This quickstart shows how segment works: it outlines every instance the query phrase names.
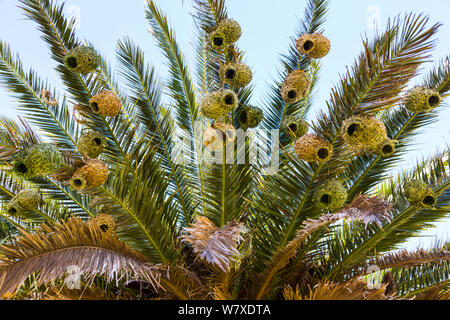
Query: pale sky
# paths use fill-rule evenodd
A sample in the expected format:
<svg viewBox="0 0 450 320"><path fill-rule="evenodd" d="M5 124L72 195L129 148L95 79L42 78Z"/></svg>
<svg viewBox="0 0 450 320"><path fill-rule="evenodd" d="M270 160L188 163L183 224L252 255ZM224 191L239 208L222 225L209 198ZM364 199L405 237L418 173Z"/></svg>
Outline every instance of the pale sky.
<svg viewBox="0 0 450 320"><path fill-rule="evenodd" d="M310 120L314 119L317 111L325 107L325 101L329 100L330 90L338 80L338 75L344 73L347 66L351 66L362 48L361 37L366 33L369 37L374 34L372 21L374 17L384 31L388 17L407 12L424 13L429 15L431 24L441 21L444 25L438 35L439 42L432 58L435 62L449 54L450 26L450 0L380 0L376 1L354 0L330 0L330 8L324 34L332 41L332 49L329 55L322 60L322 70L314 108L310 113ZM280 66L279 61L280 53L285 52L298 21L302 16L307 0L228 0L229 16L241 23L243 35L239 42L239 47L246 51L246 61L253 68L255 89L252 103L256 105L261 102L272 78ZM78 34L95 45L115 65L116 41L128 35L145 50L149 61L156 66L162 78L166 77L167 73L162 56L148 32L143 9L144 0L67 0L66 5L66 14L78 17ZM32 66L43 78L58 86L59 82L47 47L41 39L35 24L25 20L15 0L0 0L0 39L9 43L14 50L19 53L26 67ZM444 149L449 140L450 107L447 99L446 105L441 107L440 121L425 128L403 163L399 164L399 168L414 164L416 160L432 156L439 149ZM158 5L168 14L170 23L175 29L179 45L189 61L194 62L192 44L196 42L191 14L192 9L190 0L159 0ZM450 219L437 224L438 228L432 229L424 233L422 238L417 238L408 242L408 247L413 248L420 244L428 247L437 240L449 239ZM15 103L4 89L0 87L0 116L16 118ZM429 63L424 66L427 71L433 64ZM194 69L194 63L189 64Z"/></svg>

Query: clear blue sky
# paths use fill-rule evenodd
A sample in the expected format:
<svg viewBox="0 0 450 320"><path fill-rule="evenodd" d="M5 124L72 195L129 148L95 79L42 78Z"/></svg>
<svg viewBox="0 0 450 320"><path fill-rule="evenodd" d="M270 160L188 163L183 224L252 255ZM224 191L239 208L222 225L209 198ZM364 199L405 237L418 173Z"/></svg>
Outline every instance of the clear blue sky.
<svg viewBox="0 0 450 320"><path fill-rule="evenodd" d="M318 91L315 110L311 112L311 120L315 117L317 110L324 107L333 84L337 82L339 73L345 72L345 67L353 65L353 61L361 49L361 36L366 32L370 37L374 32L370 22L372 17L379 17L380 27L384 29L388 18L400 13L408 12L425 13L429 15L432 23L440 21L444 24L438 36L439 42L433 56L435 61L449 54L450 26L450 0L379 0L375 1L355 0L330 0L331 4L325 34L332 40L332 52L322 60L323 66ZM307 0L227 0L230 16L240 22L244 33L238 45L245 51L248 64L253 68L255 89L253 103L258 104L279 64L279 54L285 51L298 21L302 16ZM116 41L128 34L147 52L147 58L159 71L162 78L167 75L161 54L148 32L144 16L144 0L68 0L66 9L68 14L76 14L79 18L78 35L94 43L114 65ZM9 43L20 56L27 67L32 66L42 77L59 84L46 46L40 38L40 34L33 23L25 20L14 0L0 0L0 39ZM439 149L443 149L449 140L450 107L446 106L442 109L440 121L424 129L405 161L399 167L414 164L416 160L433 155ZM189 60L193 56L192 44L195 40L193 31L194 27L190 13L192 9L190 0L161 0L157 3L168 15L177 37L180 46ZM415 247L420 243L428 246L437 239L449 239L450 220L437 224L438 228L424 232L425 237L411 240L407 247ZM6 91L0 88L0 116L16 117L15 104ZM426 64L425 71L433 65Z"/></svg>

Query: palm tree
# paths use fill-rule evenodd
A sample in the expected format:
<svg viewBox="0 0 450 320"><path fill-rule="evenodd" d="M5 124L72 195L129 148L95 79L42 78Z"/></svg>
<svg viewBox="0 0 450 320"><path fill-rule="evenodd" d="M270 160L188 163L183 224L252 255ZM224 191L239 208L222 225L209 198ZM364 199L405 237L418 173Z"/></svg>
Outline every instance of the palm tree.
<svg viewBox="0 0 450 320"><path fill-rule="evenodd" d="M429 250L399 251L404 242L450 213L450 191L448 149L393 177L391 173L420 129L435 122L450 88L449 56L442 61L412 89L408 89L435 45L435 36L441 24L429 25L427 16L410 14L393 18L381 34L363 41L362 52L338 82L324 111L310 124L305 123L321 67L320 59L330 48L323 29L328 6L327 0L309 0L303 17L286 53L282 56L278 79L270 86L260 108L251 107L252 94L251 73L237 44L241 31L238 23L228 17L224 0L194 0L196 35L194 76L190 70L167 19L153 1L147 0L146 15L151 33L165 57L170 76L166 84L161 82L139 46L127 37L117 42L118 71L113 71L93 45L80 40L63 14L64 6L50 0L18 0L25 15L37 24L54 60L63 88L56 88L22 65L22 61L5 42L0 42L0 82L16 99L23 119L0 121L0 194L3 205L0 220L0 296L6 299L157 299L449 299L449 261L448 242ZM257 135L256 124L260 131L271 132L273 155L278 156L278 165L272 173L262 170L268 157L250 158L253 144L266 145L264 138ZM206 150L219 160L245 155L245 161L206 161L203 156ZM244 133L244 139L234 147L235 136ZM185 145L176 140L197 137Z"/></svg>

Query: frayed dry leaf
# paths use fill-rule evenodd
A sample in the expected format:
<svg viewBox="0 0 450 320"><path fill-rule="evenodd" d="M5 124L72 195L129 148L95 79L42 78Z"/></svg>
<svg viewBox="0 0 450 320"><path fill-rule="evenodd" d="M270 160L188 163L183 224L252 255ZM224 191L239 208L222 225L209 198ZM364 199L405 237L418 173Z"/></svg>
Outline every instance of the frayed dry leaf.
<svg viewBox="0 0 450 320"><path fill-rule="evenodd" d="M10 292L14 293L31 274L36 274L35 281L36 285L48 283L57 278L62 278L68 274L69 270L75 270L74 277L83 276L88 284L92 282L97 275L103 275L108 282L115 280L132 278L144 280L159 288L159 271L141 255L134 251L112 234L105 234L98 228L86 224L78 219L72 218L66 222L62 222L52 226L44 225L33 233L21 231L22 235L17 237L14 243L0 246L0 295Z"/></svg>
<svg viewBox="0 0 450 320"><path fill-rule="evenodd" d="M244 225L241 223L235 223L233 222L222 228L217 227L207 218L202 216L197 218L190 228L185 228L182 239L193 247L195 253L199 255L200 258L206 260L207 262L217 266L225 272L229 271L232 262L239 253L237 246L244 239L241 235L244 231Z"/></svg>
<svg viewBox="0 0 450 320"><path fill-rule="evenodd" d="M375 222L381 229L383 220L389 222L392 220L392 213L391 215L392 204L385 200L379 197L370 197L366 195L359 195L353 200L351 204L347 206L340 210L337 214L342 218L360 221L367 225Z"/></svg>
<svg viewBox="0 0 450 320"><path fill-rule="evenodd" d="M388 268L407 268L417 266L422 264L431 263L442 261L450 261L450 251L433 249L432 250L419 249L413 252L410 252L406 250L402 250L373 258L368 262L368 265L376 265L383 269Z"/></svg>
<svg viewBox="0 0 450 320"><path fill-rule="evenodd" d="M53 97L52 96L50 91L48 90L41 90L41 97L44 101L44 103L51 106L55 106L58 105L58 101Z"/></svg>
<svg viewBox="0 0 450 320"><path fill-rule="evenodd" d="M369 289L364 281L353 279L345 283L322 282L310 289L310 293L303 296L297 287L294 291L290 286L284 288L284 298L287 300L388 300L392 298L385 294L385 284L375 289Z"/></svg>

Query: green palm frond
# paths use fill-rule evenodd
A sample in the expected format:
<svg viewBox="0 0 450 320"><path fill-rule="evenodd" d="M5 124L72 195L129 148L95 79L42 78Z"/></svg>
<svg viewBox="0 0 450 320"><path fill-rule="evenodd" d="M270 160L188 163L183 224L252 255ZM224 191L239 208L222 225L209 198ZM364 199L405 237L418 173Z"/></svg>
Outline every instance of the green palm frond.
<svg viewBox="0 0 450 320"><path fill-rule="evenodd" d="M204 95L209 91L214 91L220 89L221 85L221 78L219 72L219 61L224 61L223 55L210 48L208 41L208 35L210 30L220 21L228 17L225 1L221 0L194 0L194 21L196 24L197 39L196 48L196 73L199 93Z"/></svg>
<svg viewBox="0 0 450 320"><path fill-rule="evenodd" d="M136 107L136 113L138 118L143 125L140 129L146 140L155 146L162 159L162 165L166 170L167 174L173 181L173 188L175 189L184 220L189 223L195 209L194 202L196 196L195 191L199 181L194 175L189 176L189 172L196 172L195 169L188 170L174 162L174 143L172 140L172 133L174 129L171 125L168 117L163 117L161 113L161 101L160 86L156 78L154 69L146 66L143 53L141 49L132 43L128 38L118 43L118 54L122 69L121 74L125 81L125 83L133 95L130 99Z"/></svg>
<svg viewBox="0 0 450 320"><path fill-rule="evenodd" d="M48 198L54 200L61 205L63 205L70 212L81 217L91 216L93 215L90 208L88 207L89 197L81 195L72 190L67 186L55 181L49 177L32 180L28 182L28 184L46 194ZM40 141L39 140L36 133L26 122L21 120L22 126L12 120L4 121L3 119L0 123L0 150L4 150L6 153L5 157L0 158L1 161L10 161L10 154L16 151L20 148L30 146ZM6 166L4 173L10 170L10 166ZM1 187L8 188L8 184L2 184ZM10 179L21 179L14 175ZM58 220L56 216L54 220Z"/></svg>
<svg viewBox="0 0 450 320"><path fill-rule="evenodd" d="M434 263L426 264L404 269L402 268L396 268L391 271L397 284L397 294L408 298L417 297L422 293L434 288L438 288L449 284L450 270L450 263L447 261L439 263Z"/></svg>
<svg viewBox="0 0 450 320"><path fill-rule="evenodd" d="M89 101L93 95L104 89L114 90L119 95L114 80L106 77L111 76L105 60L101 58L99 73L86 76L71 71L67 69L63 62L63 58L67 51L82 44L77 38L70 25L70 21L65 18L64 13L64 4L58 5L50 0L35 0L29 1L25 0L20 2L20 6L27 18L37 23L41 32L43 33L43 38L49 46L52 53L52 57L57 64L56 70L60 76L63 83L76 104L87 107L89 106ZM129 149L127 148L128 144L123 139L132 129L127 118L127 112L130 108L122 107L124 112L119 116L109 119L90 113L86 115L87 121L87 126L102 133L113 142L108 147L108 151L106 155L117 161L124 157Z"/></svg>
<svg viewBox="0 0 450 320"><path fill-rule="evenodd" d="M370 45L365 41L365 50L354 67L340 83L340 88L333 91L332 96L332 102L329 106L329 117L324 114L315 128L316 132L328 138L334 145L335 150L333 159L325 164L312 164L310 176L301 180L307 183L303 192L299 194L297 205L291 207L291 212L285 224L280 227L281 247L291 240L302 221L307 217L313 217L320 214L311 201L315 185L319 181L336 175L347 162L345 154L347 150L339 140L340 125L345 118L349 116L361 105L372 106L374 111L381 106L378 97L386 90L385 94L393 97L401 91L408 80L415 76L418 67L423 60L425 55L433 46L432 35L437 31L438 25L431 26L428 30L426 26L427 19L420 16L408 15L402 23L402 27L397 27L397 22L388 26L387 31ZM392 88L387 81L391 79L390 73L395 69L401 77ZM376 60L378 65L372 65ZM416 54L421 51L421 55Z"/></svg>
<svg viewBox="0 0 450 320"><path fill-rule="evenodd" d="M133 248L138 249L154 263L170 263L178 256L174 246L178 243L178 216L179 212L174 204L171 197L167 198L166 193L168 189L169 183L160 167L160 162L155 156L155 150L151 148L141 151L138 145L135 157L129 159L122 165L116 167L107 184L92 192L95 199L91 205L98 207L117 218L119 226L117 231L120 238L129 243Z"/></svg>
<svg viewBox="0 0 450 320"><path fill-rule="evenodd" d="M402 104L399 109L386 111L382 116L384 120L390 138L397 141L396 148L396 152L393 157L385 158L378 156L371 156L367 155L359 157L351 162L347 168L347 175L352 183L352 187L349 191L349 197L352 198L358 194L367 192L386 176L387 172L396 165L401 158L406 153L408 145L414 141L413 138L417 135L418 130L432 124L440 118L438 116L443 107L434 109L426 113L419 113L413 114L406 110ZM446 94L450 88L448 84L450 81L450 68L447 57L441 61L439 65L434 69L430 73L423 83L424 86L435 89L442 95Z"/></svg>
<svg viewBox="0 0 450 320"><path fill-rule="evenodd" d="M376 113L382 110L387 110L401 100L400 94L405 88L408 82L416 76L420 66L429 56L430 51L434 48L435 44L433 37L439 29L440 24L428 25L428 18L421 15L407 14L403 19L398 17L388 23L387 29L381 36L377 37L371 42L364 40L364 50L357 59L354 66L348 70L345 76L340 79L338 87L332 90L331 100L328 104L328 114L323 113L318 119L314 126L317 133L327 137L334 147L333 158L321 168L329 175L337 174L345 170L351 156L340 138L340 129L343 121L349 117L360 112L371 113Z"/></svg>
<svg viewBox="0 0 450 320"><path fill-rule="evenodd" d="M380 253L395 249L407 239L415 235L433 222L448 216L449 193L450 181L448 177L448 166L443 158L448 154L444 153L419 165L411 174L405 173L399 176L395 183L392 179L388 182L383 196L394 203L393 214L393 220L380 228L376 226L370 226L366 228L360 224L354 224L344 225L340 233L336 234L329 242L327 251L329 255L326 260L333 263L328 265L330 279L336 276L345 268L364 260L374 252ZM410 205L403 195L402 184L412 177L422 177L429 181L438 196L438 201L434 209L425 209Z"/></svg>
<svg viewBox="0 0 450 320"><path fill-rule="evenodd" d="M50 89L49 85L41 80L33 70L25 71L20 60L4 42L0 42L0 81L18 100L20 104L19 110L23 111L27 120L32 124L38 126L48 137L53 139L63 148L73 149L76 144L73 138L78 134L79 128L74 122L71 117L72 116L65 100L60 101L58 107L50 106L46 104L41 96L41 91Z"/></svg>
<svg viewBox="0 0 450 320"><path fill-rule="evenodd" d="M195 122L199 120L199 112L196 100L196 94L188 67L176 41L174 33L170 27L167 18L157 7L153 1L147 0L146 17L152 28L155 38L165 55L168 61L170 80L168 84L168 93L175 102L175 108L177 112L177 122L181 129L187 130L192 135L194 134Z"/></svg>
<svg viewBox="0 0 450 320"><path fill-rule="evenodd" d="M265 102L265 118L263 126L269 129L279 129L283 116L299 113L305 117L311 105L312 92L318 80L318 72L320 69L320 63L316 61L311 60L308 56L302 55L297 50L295 41L303 34L312 33L322 33L329 4L328 0L309 0L305 10L303 19L299 21L299 25L293 37L291 37L291 41L288 52L282 55L281 62L282 68L278 71L279 76L270 87L270 92ZM312 81L310 92L305 98L294 104L288 104L283 101L281 95L281 86L286 76L293 70L304 70L309 71Z"/></svg>

